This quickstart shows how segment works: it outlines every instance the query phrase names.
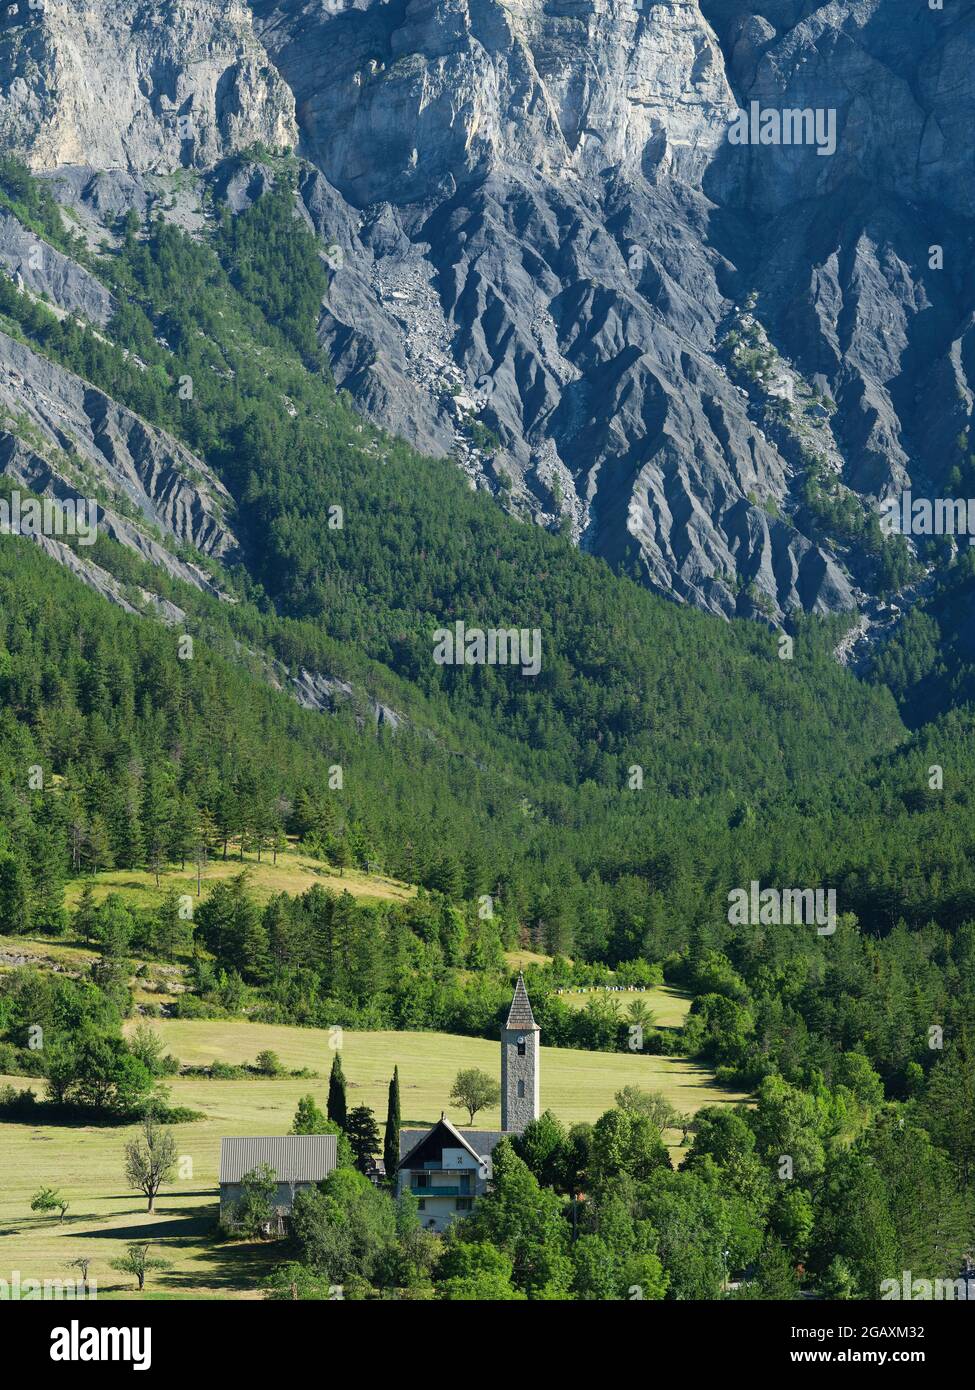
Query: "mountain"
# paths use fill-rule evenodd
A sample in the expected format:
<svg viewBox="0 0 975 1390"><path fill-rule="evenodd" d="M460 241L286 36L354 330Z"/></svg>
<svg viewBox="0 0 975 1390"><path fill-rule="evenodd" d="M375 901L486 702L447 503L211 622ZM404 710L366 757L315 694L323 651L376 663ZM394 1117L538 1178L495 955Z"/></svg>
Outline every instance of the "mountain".
<svg viewBox="0 0 975 1390"><path fill-rule="evenodd" d="M201 3L101 0L82 8L60 0L40 5L20 0L5 7L0 27L4 97L0 113L0 142L5 148L30 151L31 166L41 169L83 164L98 169L130 168L165 173L184 166L189 149L197 166L260 140L275 145L296 141L293 99L254 33L250 10L239 0L205 0Z"/></svg>
<svg viewBox="0 0 975 1390"><path fill-rule="evenodd" d="M791 650L761 623L725 622L662 599L560 536L514 520L449 461L426 457L359 418L347 391L337 390L315 332L327 282L320 241L294 202L308 169L293 155L243 153L191 184L206 219L195 232L151 183L148 212L108 219L101 249L12 158L0 163L0 202L28 236L27 261L0 278L1 490L98 498L100 532L94 544L40 535L46 569L19 557L26 539L3 540L13 570L7 597L9 747L4 764L6 844L19 856L46 820L76 873L103 842L121 868L143 863L145 848L126 815L158 782L194 822L218 815L250 838L295 821L295 808L311 799L324 853L463 897L495 888L509 928L546 947L617 960L687 951L692 942L721 941L728 889L741 881L829 882L867 931L968 919L971 804L964 787L975 746L967 710L909 734L886 687L858 680L833 659L845 618L799 622ZM432 660L437 630L457 623L537 628L543 660L536 679L511 666L443 666ZM921 789L946 742L955 749L953 836L938 845L946 803ZM42 767L77 797L70 822L63 799L32 795L18 769ZM187 636L208 659L188 683L178 651ZM102 631L92 646L48 632L51 601L67 634ZM112 307L102 327L78 317L81 288L88 303ZM213 736L239 704L233 744ZM80 579L98 592L95 608L76 593ZM55 581L54 557L77 577ZM115 655L136 646L134 667ZM328 785L337 765L345 786Z"/></svg>
<svg viewBox="0 0 975 1390"><path fill-rule="evenodd" d="M868 636L886 633L891 593L910 605L932 557L878 533L876 506L901 490L946 487L971 412L966 325L971 314L969 153L954 137L966 109L973 14L872 1L680 0L652 5L616 0L305 3L294 0L132 6L97 0L82 19L62 0L34 10L23 0L0 20L0 142L44 174L92 241L104 237L104 219L152 205L192 231L205 227L209 198L241 210L267 181L270 152L299 152L298 208L321 238L332 274L318 329L337 381L373 419L429 453L447 455L509 510L558 530L665 595L716 613L783 623L790 613L862 610ZM836 149L731 144L729 126L749 104L833 113ZM221 162L244 152L253 162L225 177Z"/></svg>
<svg viewBox="0 0 975 1390"><path fill-rule="evenodd" d="M882 31L869 0L821 11L808 6L536 4L123 6L100 0L83 25L69 4L5 11L0 48L6 154L0 163L0 470L10 485L66 500L97 496L102 532L92 548L41 535L43 549L116 606L207 642L226 660L305 707L443 754L454 769L494 779L483 805L485 849L497 872L538 858L574 876L656 864L692 840L711 866L687 889L676 940L738 862L768 866L771 835L781 860L845 883L863 920L890 922L862 885L879 870L873 833L857 849L826 844L837 803L829 769L854 757L872 791L841 814L862 825L894 816L906 846L923 828L904 814L932 719L969 698L968 562L925 576L912 554L881 537L870 505L909 476L891 444L867 467L864 400L884 398L889 438L906 439L905 353L873 371L892 341L881 283L865 258L832 251L868 204L910 210L906 165L876 163L842 141L857 104L837 84L874 50L878 84L912 60L939 91L933 54L954 54L968 27L934 16L920 37L900 9ZM839 121L836 151L731 146L726 134L739 102L807 99L788 74L841 35L843 61L829 64ZM457 621L537 627L546 657L537 684L503 667L469 673L430 661L434 631ZM407 877L404 839L427 846L421 876L437 877L437 836L458 857L468 832L453 789L433 826L417 813L367 837ZM870 691L830 667L886 627L875 668L918 733L914 744L882 685ZM909 909L963 913L954 845ZM655 786L655 806L618 803L634 767ZM531 461L542 449L557 471L561 524ZM788 621L798 641L796 666L782 660L766 626ZM44 108L23 103L25 64L43 79ZM587 825L617 825L614 852L596 851ZM949 313L916 294L917 333ZM677 615L631 581L710 613ZM66 130L88 130L86 163L77 163ZM760 618L717 638L714 616ZM815 856L803 844L813 806L822 817ZM359 824L378 794L372 782L348 814ZM932 220L941 179L917 189ZM894 797L880 769L899 746ZM950 348L953 410L964 353ZM82 92L72 66L82 51L90 81ZM512 834L521 803L532 834ZM900 595L888 607L859 585Z"/></svg>
<svg viewBox="0 0 975 1390"><path fill-rule="evenodd" d="M322 330L339 380L379 419L430 449L462 454L468 472L515 508L553 525L559 517L582 545L618 564L633 564L656 590L716 612L782 618L789 610L842 611L901 584L862 544L876 502L910 484L918 490L943 484L970 409L964 347L971 302L967 145L951 138L965 108L958 77L971 65L972 16L867 0L844 3L503 4L498 2L308 7L304 4L255 4L255 28L295 95L303 151L331 186L327 194L310 179L306 199L319 226L343 248ZM837 149L731 146L726 134L737 107L822 107L836 113ZM928 269L931 245L945 247L944 270ZM501 446L478 449L483 423Z"/></svg>
<svg viewBox="0 0 975 1390"><path fill-rule="evenodd" d="M499 1155L492 1188L440 1256L382 1188L348 1171L296 1221L286 1266L265 1248L278 1293L349 1296L715 1300L870 1299L912 1275L955 1283L974 1246L975 772L974 554L947 539L885 536L877 505L905 489L971 491L969 109L972 3L934 11L913 0L388 0L21 1L0 14L0 932L18 938L0 960L0 1073L45 1080L48 1099L4 1085L0 1123L96 1125L133 1118L174 1068L133 1014L357 1029L498 1035L516 951L548 1045L663 1054L737 1092L689 1119L632 1085L596 1124L565 1131L551 1114ZM656 1027L651 993L618 1008L617 989L661 984L690 1000L680 1028ZM370 905L341 893L336 869L416 886ZM319 1126L314 1072L298 1113L303 1132ZM356 1104L346 1116L366 1157L371 1113ZM672 1162L660 1136L677 1124L696 1133ZM235 1080L281 1070L267 1050ZM30 1210L58 1208L58 1190L40 1188ZM183 1214L149 1240L183 1241Z"/></svg>

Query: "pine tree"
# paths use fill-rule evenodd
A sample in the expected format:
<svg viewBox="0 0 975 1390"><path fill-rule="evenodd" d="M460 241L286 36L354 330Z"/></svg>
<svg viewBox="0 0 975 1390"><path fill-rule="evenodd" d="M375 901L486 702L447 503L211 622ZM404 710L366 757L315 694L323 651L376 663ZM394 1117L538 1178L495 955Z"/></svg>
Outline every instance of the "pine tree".
<svg viewBox="0 0 975 1390"><path fill-rule="evenodd" d="M77 874L81 868L82 853L86 835L86 820L82 804L76 792L69 790L66 800L66 820L67 818L72 871Z"/></svg>
<svg viewBox="0 0 975 1390"><path fill-rule="evenodd" d="M203 872L207 864L210 851L218 841L218 832L215 820L208 806L204 805L198 814L194 839L193 854L197 872L197 897L201 895Z"/></svg>
<svg viewBox="0 0 975 1390"><path fill-rule="evenodd" d="M214 815L217 834L223 850L222 857L227 860L229 842L239 830L241 822L241 810L238 796L233 788L226 786L221 789L217 798Z"/></svg>
<svg viewBox="0 0 975 1390"><path fill-rule="evenodd" d="M181 869L185 870L187 858L194 853L197 833L198 813L193 801L184 795L177 800L169 827L167 853L170 860L180 862Z"/></svg>
<svg viewBox="0 0 975 1390"><path fill-rule="evenodd" d="M440 858L430 877L429 886L444 894L448 898L455 899L460 897L463 884L463 878L460 866L456 858L450 854L444 854Z"/></svg>
<svg viewBox="0 0 975 1390"><path fill-rule="evenodd" d="M928 1081L927 1095L921 1104L926 1126L934 1142L945 1149L956 1166L960 1182L967 1187L975 1168L975 1052L967 1031L963 1031L959 1039L946 1049L943 1059L933 1068Z"/></svg>
<svg viewBox="0 0 975 1390"><path fill-rule="evenodd" d="M31 925L31 905L30 876L26 866L21 859L11 854L5 854L0 859L0 930L12 935L27 934Z"/></svg>
<svg viewBox="0 0 975 1390"><path fill-rule="evenodd" d="M347 1122L347 1112L346 1083L342 1067L340 1054L336 1052L333 1059L330 1075L327 1105L327 1117L344 1130Z"/></svg>
<svg viewBox="0 0 975 1390"><path fill-rule="evenodd" d="M383 1152L386 1177L390 1182L394 1181L396 1170L399 1160L399 1138L401 1122L401 1114L398 1066L394 1066L394 1073L389 1084L387 1116L385 1127Z"/></svg>
<svg viewBox="0 0 975 1390"><path fill-rule="evenodd" d="M109 834L104 820L101 816L96 814L92 819L87 831L85 847L93 873L113 867L113 858Z"/></svg>
<svg viewBox="0 0 975 1390"><path fill-rule="evenodd" d="M149 774L145 782L140 810L147 867L153 874L158 888L162 868L166 860L171 833L171 824L173 812L167 789L160 778Z"/></svg>
<svg viewBox="0 0 975 1390"><path fill-rule="evenodd" d="M288 847L288 842L284 832L280 825L276 825L273 832L270 846L272 853L272 862L276 866L278 854L286 851Z"/></svg>
<svg viewBox="0 0 975 1390"><path fill-rule="evenodd" d="M67 923L64 905L64 850L54 830L44 827L39 829L33 840L30 856L32 879L32 900L31 913L33 929L59 936Z"/></svg>
<svg viewBox="0 0 975 1390"><path fill-rule="evenodd" d="M126 777L120 786L114 790L106 806L106 816L115 864L119 867L133 869L141 866L145 858L145 849L140 809L140 798L137 788L130 777Z"/></svg>
<svg viewBox="0 0 975 1390"><path fill-rule="evenodd" d="M261 862L264 848L273 842L276 826L273 808L265 794L259 794L253 802L250 827L252 847L257 851L258 862Z"/></svg>
<svg viewBox="0 0 975 1390"><path fill-rule="evenodd" d="M172 887L166 893L162 902L156 910L153 933L153 944L160 955L169 960L174 959L178 950L189 946L192 938L192 928L188 922L181 914L181 896L177 888Z"/></svg>
<svg viewBox="0 0 975 1390"><path fill-rule="evenodd" d="M770 1234L766 1238L757 1263L756 1277L752 1291L760 1300L783 1301L795 1300L799 1295L797 1275L787 1252L779 1240Z"/></svg>
<svg viewBox="0 0 975 1390"><path fill-rule="evenodd" d="M79 936L83 936L86 945L90 944L96 925L97 918L91 879L85 879L74 917L73 925L76 932Z"/></svg>
<svg viewBox="0 0 975 1390"><path fill-rule="evenodd" d="M353 857L346 835L341 835L331 842L329 849L329 859L333 866L339 868L347 868L352 865Z"/></svg>
<svg viewBox="0 0 975 1390"><path fill-rule="evenodd" d="M297 793L289 822L289 828L299 841L305 838L316 827L317 814L314 804L307 789L301 788Z"/></svg>
<svg viewBox="0 0 975 1390"><path fill-rule="evenodd" d="M380 1138L373 1111L368 1106L360 1106L352 1109L348 1114L345 1129L356 1165L360 1172L366 1173L378 1147Z"/></svg>

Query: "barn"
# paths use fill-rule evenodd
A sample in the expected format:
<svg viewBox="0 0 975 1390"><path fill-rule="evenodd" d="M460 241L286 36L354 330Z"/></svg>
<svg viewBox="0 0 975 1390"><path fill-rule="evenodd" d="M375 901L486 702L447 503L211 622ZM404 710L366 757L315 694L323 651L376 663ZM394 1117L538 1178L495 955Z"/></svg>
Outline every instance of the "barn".
<svg viewBox="0 0 975 1390"><path fill-rule="evenodd" d="M270 1233L284 1234L296 1193L323 1181L336 1168L337 1142L335 1135L287 1135L255 1137L224 1137L221 1141L219 1184L221 1220L232 1225L234 1207L241 1195L241 1185L245 1176L265 1164L273 1171L277 1184L273 1205L276 1217Z"/></svg>

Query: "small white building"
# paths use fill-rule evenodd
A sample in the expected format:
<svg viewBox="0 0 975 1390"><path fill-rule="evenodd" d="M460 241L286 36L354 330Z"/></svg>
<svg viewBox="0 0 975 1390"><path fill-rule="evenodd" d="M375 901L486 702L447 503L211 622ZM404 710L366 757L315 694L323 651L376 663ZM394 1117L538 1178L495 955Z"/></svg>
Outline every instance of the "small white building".
<svg viewBox="0 0 975 1390"><path fill-rule="evenodd" d="M398 1193L409 1191L418 1199L420 1223L427 1230L442 1232L456 1216L471 1212L475 1199L487 1192L491 1170L491 1154L503 1133L471 1130L460 1131L442 1114L440 1121L431 1128L422 1130L402 1130L400 1134L401 1157L398 1169Z"/></svg>

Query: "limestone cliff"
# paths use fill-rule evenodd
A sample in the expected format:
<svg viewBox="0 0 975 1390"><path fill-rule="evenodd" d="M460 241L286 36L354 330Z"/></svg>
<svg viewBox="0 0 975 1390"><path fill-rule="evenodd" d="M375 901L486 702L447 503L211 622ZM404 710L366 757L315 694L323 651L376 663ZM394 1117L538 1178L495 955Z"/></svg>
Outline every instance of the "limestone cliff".
<svg viewBox="0 0 975 1390"><path fill-rule="evenodd" d="M903 485L944 486L972 411L971 141L975 7L960 0L939 12L905 0L268 0L149 4L49 0L39 14L26 1L0 21L0 144L29 153L80 206L95 187L106 208L141 202L151 172L191 164L236 208L265 182L258 164L227 176L220 161L254 142L296 145L303 159L299 196L335 267L320 327L338 379L374 417L431 451L448 454L506 507L573 536L670 596L716 612L782 620L789 610L826 611L871 603L871 568L855 542L809 512L803 490L813 460L833 501L868 510ZM738 108L831 112L837 141L827 157L810 145L732 145L727 135ZM931 268L931 247L942 248L943 269Z"/></svg>
<svg viewBox="0 0 975 1390"><path fill-rule="evenodd" d="M70 165L166 172L181 167L205 167L229 152L261 142L274 148L296 143L292 97L254 35L250 10L241 0L17 0L0 8L0 143L39 169Z"/></svg>

